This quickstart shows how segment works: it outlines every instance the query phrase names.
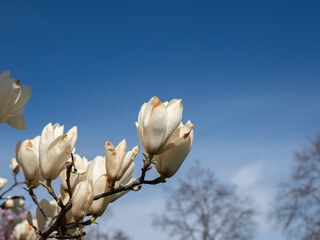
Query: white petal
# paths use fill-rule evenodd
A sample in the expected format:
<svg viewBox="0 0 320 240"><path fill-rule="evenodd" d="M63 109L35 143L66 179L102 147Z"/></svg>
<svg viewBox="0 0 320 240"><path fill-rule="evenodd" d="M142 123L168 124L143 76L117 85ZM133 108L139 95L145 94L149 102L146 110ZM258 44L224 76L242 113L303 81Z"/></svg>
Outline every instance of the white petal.
<svg viewBox="0 0 320 240"><path fill-rule="evenodd" d="M7 183L9 181L7 179L3 178L0 177L0 190L2 190Z"/></svg>
<svg viewBox="0 0 320 240"><path fill-rule="evenodd" d="M112 196L106 196L108 197L101 198L97 200L93 201L93 202L90 209L90 213L94 216L101 216L104 212L112 198ZM95 196L99 194L101 194L110 190L109 185L110 187L110 183L108 179L107 175L103 175L99 177L94 185L93 190Z"/></svg>
<svg viewBox="0 0 320 240"><path fill-rule="evenodd" d="M125 139L123 139L117 146L115 149L116 150L117 158L116 167L116 171L117 175L118 175L122 166L123 162L126 152L126 148L127 144Z"/></svg>
<svg viewBox="0 0 320 240"><path fill-rule="evenodd" d="M142 137L145 150L149 153L154 154L159 151L162 145L162 140L165 134L167 125L167 113L166 109L158 99L157 97L152 107L151 111L147 112L148 108L148 106L147 105L145 112L145 116L148 112L148 114L151 114L143 120L143 132L142 130L143 135ZM145 120L147 119L148 121Z"/></svg>
<svg viewBox="0 0 320 240"><path fill-rule="evenodd" d="M118 173L117 170L117 153L114 147L111 142L107 141L105 145L105 153L106 169L107 175L110 181L115 181L116 178Z"/></svg>
<svg viewBox="0 0 320 240"><path fill-rule="evenodd" d="M162 142L163 143L162 147L167 142L172 134L178 127L181 122L182 118L183 107L181 99L174 99L170 101L166 108L167 112L167 117L168 115L167 122L167 126L165 135Z"/></svg>
<svg viewBox="0 0 320 240"><path fill-rule="evenodd" d="M180 137L179 137L172 142L168 143L164 148L164 150L167 146L172 145L172 147L160 154L154 157L154 161L156 161L155 167L160 174L164 174L167 177L172 177L177 171L189 153L191 149L193 141L193 130L192 130L194 126L189 121L187 124L179 129L180 133Z"/></svg>
<svg viewBox="0 0 320 240"><path fill-rule="evenodd" d="M141 147L137 146L133 148L131 152L130 150L126 155L123 162L121 169L118 175L117 180L120 180L128 169L131 164L138 153L140 148Z"/></svg>
<svg viewBox="0 0 320 240"><path fill-rule="evenodd" d="M8 123L7 124L16 129L26 129L25 120L25 118L23 116L19 115L17 116L12 117L4 122Z"/></svg>
<svg viewBox="0 0 320 240"><path fill-rule="evenodd" d="M73 149L75 146L77 139L77 127L75 126L71 128L67 133L68 137L70 140L71 145L71 149Z"/></svg>

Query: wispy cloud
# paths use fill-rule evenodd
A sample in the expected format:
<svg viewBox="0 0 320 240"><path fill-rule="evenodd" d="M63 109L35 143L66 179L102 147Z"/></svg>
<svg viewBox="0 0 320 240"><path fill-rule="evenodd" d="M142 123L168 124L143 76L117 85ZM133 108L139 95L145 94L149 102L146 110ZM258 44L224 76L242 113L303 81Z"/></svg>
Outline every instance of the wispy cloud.
<svg viewBox="0 0 320 240"><path fill-rule="evenodd" d="M235 184L237 186L242 189L247 189L254 186L258 182L261 175L261 172L263 165L261 161L258 161L244 167L237 171L231 179L231 183Z"/></svg>
<svg viewBox="0 0 320 240"><path fill-rule="evenodd" d="M259 214L257 218L259 225L259 232L261 231L266 232L270 231L271 227L267 220L267 216L272 199L273 195L273 191L264 184L262 180L264 178L262 169L265 167L263 161L256 161L245 166L237 171L231 178L230 182L238 187L238 193L242 196L248 196L252 197L256 204L258 209Z"/></svg>

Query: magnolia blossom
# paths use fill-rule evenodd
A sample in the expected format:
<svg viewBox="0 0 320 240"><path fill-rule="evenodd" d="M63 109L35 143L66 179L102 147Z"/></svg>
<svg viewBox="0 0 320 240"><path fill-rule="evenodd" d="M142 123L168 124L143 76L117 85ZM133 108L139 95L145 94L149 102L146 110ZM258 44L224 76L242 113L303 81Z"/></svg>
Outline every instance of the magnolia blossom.
<svg viewBox="0 0 320 240"><path fill-rule="evenodd" d="M105 157L101 156L98 156L93 159L95 160L89 161L87 168L86 176L86 180L89 181L91 180L93 184L94 185L96 181L101 175L105 175L106 173L106 166Z"/></svg>
<svg viewBox="0 0 320 240"><path fill-rule="evenodd" d="M139 146L133 147L132 151L128 151L126 155L126 144L127 146L126 140L122 140L114 149L114 147L111 142L107 141L105 145L105 150L106 172L109 180L113 183L116 181L120 180L131 164L136 156L139 150Z"/></svg>
<svg viewBox="0 0 320 240"><path fill-rule="evenodd" d="M90 213L95 217L101 216L103 214L107 207L110 201L110 199L109 197L105 197L97 200L93 201L90 209ZM94 184L93 189L94 195L97 195L106 192L110 190L111 183L108 178L106 174L104 174L99 177Z"/></svg>
<svg viewBox="0 0 320 240"><path fill-rule="evenodd" d="M12 158L11 160L11 164L9 165L15 175L18 174L20 168L18 163L16 159L17 158Z"/></svg>
<svg viewBox="0 0 320 240"><path fill-rule="evenodd" d="M16 158L18 162L22 169L22 171L25 177L26 182L28 185L32 185L34 187L38 187L39 185L39 181L42 181L43 179L41 172L39 158L39 148L40 136L38 136L33 139L29 139L24 141L24 142L19 141L16 146Z"/></svg>
<svg viewBox="0 0 320 240"><path fill-rule="evenodd" d="M49 201L45 199L42 199L39 204L41 208L45 213L48 218L51 218L58 214L58 206L55 200ZM38 207L36 211L36 217L38 224L38 226L41 231L44 230L47 223L45 218Z"/></svg>
<svg viewBox="0 0 320 240"><path fill-rule="evenodd" d="M138 120L136 124L138 135L146 152L150 154L158 154L167 142L172 134L176 129L179 125L182 119L183 108L181 99L174 99L169 102L162 103L158 97L152 97L148 103L144 103L141 108L139 113Z"/></svg>
<svg viewBox="0 0 320 240"><path fill-rule="evenodd" d="M101 194L105 192L110 191L112 184L107 175L105 158L101 156L97 156L94 160L89 162L86 174L87 181L91 180L93 184L93 188L94 196ZM113 202L130 191L126 191L115 194L93 201L90 212L94 217L101 216L107 207L109 203ZM133 160L130 165L127 169L123 175L119 180L114 182L114 188L118 188L118 187L126 185L135 179L131 177L134 170L135 165Z"/></svg>
<svg viewBox="0 0 320 240"><path fill-rule="evenodd" d="M92 181L88 182L89 181L82 181L77 185L73 194L73 204L71 210L72 215L75 220L78 221L82 220L87 214L91 206L93 199L94 195L93 194L93 190Z"/></svg>
<svg viewBox="0 0 320 240"><path fill-rule="evenodd" d="M177 171L189 153L191 149L193 141L193 128L194 126L189 120L185 125L181 124L175 131L171 136L167 144L163 147L164 152L158 155L155 155L153 159L156 163L155 166L158 172L166 176L166 177L170 177L174 175ZM167 147L170 150L166 150Z"/></svg>
<svg viewBox="0 0 320 240"><path fill-rule="evenodd" d="M64 165L69 158L70 154L73 150L77 139L77 127L72 128L66 133L68 134L63 134L64 126L60 126L58 123L53 126L50 122L43 130L41 135L40 142L39 153L40 151L40 165L42 174L45 179L50 180L56 179L64 168Z"/></svg>
<svg viewBox="0 0 320 240"><path fill-rule="evenodd" d="M13 234L16 240L35 240L36 238L36 234L32 226L28 223L26 219L14 226ZM33 225L37 226L37 220L35 219L32 220Z"/></svg>
<svg viewBox="0 0 320 240"><path fill-rule="evenodd" d="M20 85L20 81L14 78L10 78L10 71L5 71L7 72L0 73L0 123L5 122L12 127L18 129L26 129L25 122L25 118L21 115L24 110L24 106L29 99L31 95L31 90L30 86Z"/></svg>
<svg viewBox="0 0 320 240"><path fill-rule="evenodd" d="M8 209L10 210L17 215L25 208L24 202L24 198L23 197L9 196L1 206L2 209Z"/></svg>
<svg viewBox="0 0 320 240"><path fill-rule="evenodd" d="M86 174L87 181L92 181L93 187L93 195L95 196L110 190L111 183L108 178L106 168L106 163L105 158L101 156L97 156L94 160L89 162ZM90 209L90 213L95 217L101 216L103 214L107 207L110 201L107 198L103 198L98 200L93 201Z"/></svg>
<svg viewBox="0 0 320 240"><path fill-rule="evenodd" d="M70 177L70 185L72 190L74 190L74 189L78 183L85 180L86 179L86 175L85 175L87 168L88 162L87 158L83 157L82 159L78 154L74 155L74 161L75 167L77 170L77 172L73 172L72 170ZM67 191L68 191L67 180L66 182L67 176L67 171L66 169L62 171L60 175L61 179L61 184L62 190ZM72 159L70 157L68 161L72 161Z"/></svg>
<svg viewBox="0 0 320 240"><path fill-rule="evenodd" d="M0 190L2 190L7 183L9 181L7 179L0 177Z"/></svg>
<svg viewBox="0 0 320 240"><path fill-rule="evenodd" d="M97 156L94 160L89 162L87 169L86 176L87 181L92 181L93 185L93 190L94 196L105 192L110 190L111 183L108 179L106 172L106 163L105 158L101 156ZM101 216L104 212L108 205L110 201L108 197L93 201L90 209L90 213L95 217Z"/></svg>

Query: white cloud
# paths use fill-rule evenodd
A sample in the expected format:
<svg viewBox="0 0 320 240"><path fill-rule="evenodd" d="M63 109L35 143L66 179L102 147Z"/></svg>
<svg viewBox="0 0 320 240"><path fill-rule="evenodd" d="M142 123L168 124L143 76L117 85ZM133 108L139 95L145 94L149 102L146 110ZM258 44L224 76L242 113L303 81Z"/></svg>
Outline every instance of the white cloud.
<svg viewBox="0 0 320 240"><path fill-rule="evenodd" d="M265 179L270 179L270 177L266 172L261 171L268 167L261 161L256 161L238 170L231 178L230 182L238 187L238 193L243 197L248 196L252 197L258 209L258 215L256 219L259 225L258 233L263 234L273 231L272 226L268 220L267 215L270 209L270 204L272 201L274 193L274 189L271 188L266 184Z"/></svg>
<svg viewBox="0 0 320 240"><path fill-rule="evenodd" d="M242 189L253 187L257 182L259 179L261 175L261 171L263 166L262 162L259 161L252 164L246 166L237 171L231 179L231 183L235 184L237 186Z"/></svg>

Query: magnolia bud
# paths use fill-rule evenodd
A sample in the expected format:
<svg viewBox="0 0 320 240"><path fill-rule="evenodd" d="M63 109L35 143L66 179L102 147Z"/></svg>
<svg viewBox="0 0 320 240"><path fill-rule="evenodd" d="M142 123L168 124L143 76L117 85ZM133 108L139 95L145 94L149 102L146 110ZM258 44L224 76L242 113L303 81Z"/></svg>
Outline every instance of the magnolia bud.
<svg viewBox="0 0 320 240"><path fill-rule="evenodd" d="M73 205L71 209L72 215L75 220L78 221L82 220L87 214L91 206L93 199L94 195L93 194L93 190L92 181L88 182L89 181L81 181L76 187L73 196Z"/></svg>
<svg viewBox="0 0 320 240"><path fill-rule="evenodd" d="M17 215L19 215L21 210L23 210L25 207L24 202L24 198L22 197L13 196L9 196L1 206L2 209L8 209L10 210Z"/></svg>
<svg viewBox="0 0 320 240"><path fill-rule="evenodd" d="M2 190L7 183L9 181L7 179L3 178L0 177L0 190Z"/></svg>
<svg viewBox="0 0 320 240"><path fill-rule="evenodd" d="M9 165L13 172L14 176L18 174L20 168L16 159L17 158L12 158L11 160L11 164Z"/></svg>
<svg viewBox="0 0 320 240"><path fill-rule="evenodd" d="M91 214L96 217L102 215L107 207L112 198L112 194L111 196L107 196L94 201L92 203L90 211ZM111 183L110 182L108 179L107 175L101 175L96 181L94 184L93 188L94 196L101 194L110 190Z"/></svg>
<svg viewBox="0 0 320 240"><path fill-rule="evenodd" d="M134 147L131 152L130 150L126 155L126 140L121 141L115 149L111 142L107 141L105 145L105 152L106 170L109 181L113 183L116 181L120 180L131 164L136 156L139 150L138 146Z"/></svg>
<svg viewBox="0 0 320 240"><path fill-rule="evenodd" d="M16 158L18 162L21 167L26 180L26 184L33 185L33 187L38 187L39 185L39 181L42 181L43 179L40 168L39 157L39 146L40 136L35 137L37 138L25 140L24 142L19 141L16 146Z"/></svg>

